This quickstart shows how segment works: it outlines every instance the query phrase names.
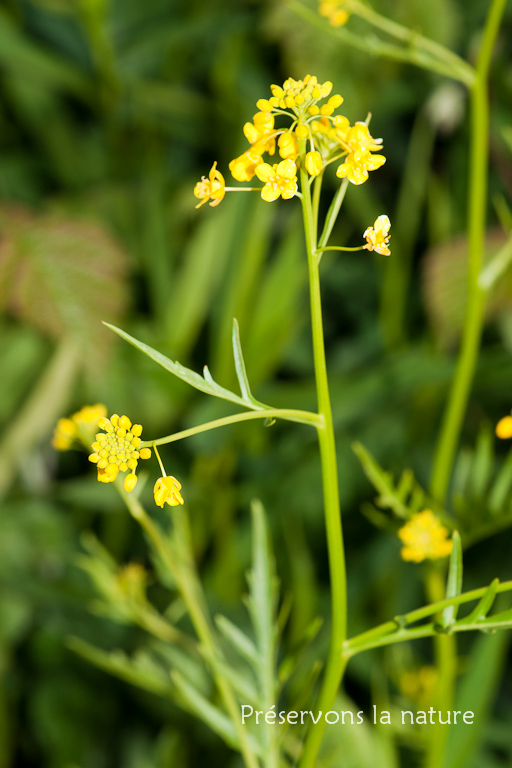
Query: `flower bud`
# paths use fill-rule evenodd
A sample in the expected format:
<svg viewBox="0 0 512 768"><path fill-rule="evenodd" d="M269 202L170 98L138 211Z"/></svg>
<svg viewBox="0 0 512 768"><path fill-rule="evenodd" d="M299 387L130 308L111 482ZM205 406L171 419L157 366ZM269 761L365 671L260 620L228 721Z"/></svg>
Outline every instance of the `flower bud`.
<svg viewBox="0 0 512 768"><path fill-rule="evenodd" d="M322 167L322 159L320 154L317 150L306 153L305 164L306 169L311 176L317 176L321 173Z"/></svg>

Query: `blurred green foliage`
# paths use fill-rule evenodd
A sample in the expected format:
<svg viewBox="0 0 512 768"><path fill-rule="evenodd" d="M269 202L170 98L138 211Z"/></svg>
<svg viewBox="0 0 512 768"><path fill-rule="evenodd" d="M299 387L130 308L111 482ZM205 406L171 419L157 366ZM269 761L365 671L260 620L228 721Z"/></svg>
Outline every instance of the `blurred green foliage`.
<svg viewBox="0 0 512 768"><path fill-rule="evenodd" d="M98 402L143 424L149 438L232 413L232 407L194 392L105 330L100 320L117 323L138 338L198 371L207 362L216 381L230 389L236 380L231 354L231 321L236 315L254 396L277 407L315 408L300 215L294 202L269 205L249 195L227 196L219 208L195 211L192 187L217 158L221 170L246 147L241 128L272 83L310 72L333 81L352 122L372 113L372 134L383 137L388 161L371 185L350 189L336 236L350 242L382 211L391 215L395 262L363 255L324 256L323 294L349 569L351 634L423 602L417 567L399 562L399 542L391 531L376 531L358 509L374 495L350 446L359 439L388 472L410 467L425 487L440 413L450 383L464 297L462 262L467 176L467 103L463 89L425 71L365 56L307 25L278 0L0 0L0 394L0 768L159 768L227 765L233 755L205 727L164 701L94 669L67 648L64 637L73 634L98 647L131 654L144 644L144 630L100 616L94 586L76 566L82 530L91 529L117 563L139 562L151 569L139 532L112 488L99 486L84 456L72 453L57 456L49 444L53 422L84 404ZM293 650L318 614L328 616L328 585L318 457L314 434L300 425L251 423L203 434L163 450L167 466L185 485L195 551L211 605L242 626L248 621L241 602L250 555L250 500L260 497L269 513L282 595L292 601L283 647ZM510 476L510 460L499 445L496 457L479 430L511 409L512 380L509 274L492 305L453 488L453 507L472 481L467 517L479 516L488 487L508 505L509 486L496 490L501 465ZM508 726L512 700L500 683L508 673L505 635L462 644L462 670L472 670L459 694L473 703L480 696L481 726L470 754L451 744L462 768L493 768L511 761L512 743ZM510 225L512 62L507 44L512 30L510 3L492 70L490 243L498 242ZM380 0L377 9L472 58L486 8L476 0ZM392 707L401 703L400 673L430 662L430 646L420 645L355 658L348 670L347 691L360 708L377 699ZM466 587L509 577L511 534L508 530L466 553ZM394 766L385 733L367 734L356 745L342 729L329 729L334 763L340 750L358 768L372 764L370 741L378 739L384 765ZM147 587L151 602L165 610L168 595L155 580ZM401 734L400 748L411 766L418 764L413 737ZM389 691L381 682L384 669L392 682Z"/></svg>

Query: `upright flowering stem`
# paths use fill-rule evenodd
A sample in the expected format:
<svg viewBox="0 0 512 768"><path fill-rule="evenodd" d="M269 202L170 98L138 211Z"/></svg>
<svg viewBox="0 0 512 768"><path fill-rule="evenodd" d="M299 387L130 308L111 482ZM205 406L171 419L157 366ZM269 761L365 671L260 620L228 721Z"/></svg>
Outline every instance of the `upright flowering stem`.
<svg viewBox="0 0 512 768"><path fill-rule="evenodd" d="M316 708L325 712L331 708L340 684L346 663L342 654L343 643L346 638L346 613L347 609L345 560L340 512L336 452L325 356L319 272L316 251L316 225L314 221L308 175L301 162L300 173L303 214L308 262L314 360L318 407L323 423L317 427L320 447L325 514L331 586L332 619L330 648L324 677ZM321 717L316 726L312 726L305 743L299 768L314 768L326 721ZM302 157L305 150L304 142L300 142L299 146Z"/></svg>
<svg viewBox="0 0 512 768"><path fill-rule="evenodd" d="M433 496L442 504L445 500L455 455L476 366L483 327L486 293L477 283L482 268L485 237L487 190L489 115L487 80L493 47L507 0L494 0L489 12L476 68L476 78L471 91L471 132L468 225L469 254L468 259L468 298L462 343L455 374L436 449L430 490Z"/></svg>
<svg viewBox="0 0 512 768"><path fill-rule="evenodd" d="M446 498L454 460L475 372L483 329L486 293L479 285L479 276L482 271L485 239L487 192L489 120L488 76L493 48L507 0L493 0L488 15L476 67L476 78L471 88L471 122L470 167L468 211L468 297L462 343L454 378L436 449L430 488L433 497L443 505ZM454 694L457 649L455 639L449 636L438 635L436 639L436 657L439 681L436 693L436 706L441 710L451 710ZM443 765L443 756L449 729L438 727L434 731L427 751L426 768L438 768ZM432 597L439 600L442 596L438 580L432 573L427 584Z"/></svg>

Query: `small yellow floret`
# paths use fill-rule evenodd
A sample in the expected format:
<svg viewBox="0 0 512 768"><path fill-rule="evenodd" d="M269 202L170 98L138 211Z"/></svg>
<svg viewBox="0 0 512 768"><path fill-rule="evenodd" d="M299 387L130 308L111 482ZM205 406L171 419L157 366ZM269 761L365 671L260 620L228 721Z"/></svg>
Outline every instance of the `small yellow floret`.
<svg viewBox="0 0 512 768"><path fill-rule="evenodd" d="M142 448L139 453L140 453L140 458L148 460L151 456L151 449L149 448Z"/></svg>
<svg viewBox="0 0 512 768"><path fill-rule="evenodd" d="M137 482L137 476L133 473L129 473L125 478L124 483L124 487L125 491L130 492L134 489Z"/></svg>
<svg viewBox="0 0 512 768"><path fill-rule="evenodd" d="M77 431L75 423L70 418L61 418L57 423L52 440L52 444L55 449L61 451L69 450L77 436Z"/></svg>
<svg viewBox="0 0 512 768"><path fill-rule="evenodd" d="M391 224L387 215L381 215L376 220L373 227L368 227L363 235L367 242L363 247L370 251L375 251L380 254L385 255L390 255L389 242L390 237L389 232Z"/></svg>
<svg viewBox="0 0 512 768"><path fill-rule="evenodd" d="M272 156L275 151L275 140L274 117L271 113L264 111L260 111L253 116L253 123L247 122L243 128L244 135L251 144L251 151L259 155L267 152Z"/></svg>
<svg viewBox="0 0 512 768"><path fill-rule="evenodd" d="M320 0L319 8L318 10L319 14L327 18L331 26L338 27L343 25L348 21L349 13L342 8L345 3L344 0Z"/></svg>
<svg viewBox="0 0 512 768"><path fill-rule="evenodd" d="M238 181L249 181L254 177L256 168L263 163L261 155L255 152L248 150L240 156L236 158L229 163L229 168L233 177Z"/></svg>
<svg viewBox="0 0 512 768"><path fill-rule="evenodd" d="M292 133L286 132L279 136L278 143L280 156L284 159L295 159L298 154L298 145L296 136Z"/></svg>
<svg viewBox="0 0 512 768"><path fill-rule="evenodd" d="M404 545L401 551L402 560L419 563L425 559L437 559L449 556L452 550L452 541L448 538L449 532L441 523L431 510L425 510L415 515L398 531L398 535Z"/></svg>
<svg viewBox="0 0 512 768"><path fill-rule="evenodd" d="M302 125L298 125L295 131L297 138L304 140L308 138L309 134L309 130L307 126L300 124Z"/></svg>
<svg viewBox="0 0 512 768"><path fill-rule="evenodd" d="M288 159L272 166L268 164L264 163L260 165L256 168L256 176L266 184L261 191L261 196L264 201L271 202L277 200L281 195L283 199L290 199L297 193L297 186L296 165L293 160Z"/></svg>
<svg viewBox="0 0 512 768"><path fill-rule="evenodd" d="M501 419L498 423L496 427L496 434L498 438L503 439L508 439L512 437L512 416L506 416Z"/></svg>
<svg viewBox="0 0 512 768"><path fill-rule="evenodd" d="M321 173L322 167L322 159L320 154L317 150L306 153L305 164L306 169L310 175L316 177Z"/></svg>
<svg viewBox="0 0 512 768"><path fill-rule="evenodd" d="M180 493L181 485L176 478L170 476L166 476L158 479L155 484L154 489L154 498L157 505L163 508L164 503L174 506L185 503Z"/></svg>
<svg viewBox="0 0 512 768"><path fill-rule="evenodd" d="M216 168L217 163L214 162L210 171L208 179L203 176L200 182L197 183L194 188L194 195L202 201L195 208L199 208L211 199L210 206L215 207L221 202L225 195L225 181L223 176Z"/></svg>

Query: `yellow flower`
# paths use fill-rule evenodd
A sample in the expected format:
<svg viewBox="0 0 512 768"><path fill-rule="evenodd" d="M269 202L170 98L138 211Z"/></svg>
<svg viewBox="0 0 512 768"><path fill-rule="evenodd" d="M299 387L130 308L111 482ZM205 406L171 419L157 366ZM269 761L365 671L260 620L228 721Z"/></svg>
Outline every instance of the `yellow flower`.
<svg viewBox="0 0 512 768"><path fill-rule="evenodd" d="M271 202L277 200L281 195L283 199L290 199L296 194L297 188L296 163L292 160L288 159L272 166L264 162L256 168L256 176L266 184L261 191L261 196L264 201Z"/></svg>
<svg viewBox="0 0 512 768"><path fill-rule="evenodd" d="M350 127L347 119L341 116L334 120L335 133L342 145L349 153L343 164L338 167L336 175L340 178L346 177L355 185L361 184L368 179L368 171L375 170L384 164L386 159L383 155L375 155L371 153L382 149L382 139L375 139L370 135L367 123L357 122L354 126Z"/></svg>
<svg viewBox="0 0 512 768"><path fill-rule="evenodd" d="M174 506L185 503L180 493L181 485L176 478L169 476L164 476L157 480L154 487L154 498L157 505L163 508L164 503Z"/></svg>
<svg viewBox="0 0 512 768"><path fill-rule="evenodd" d="M249 181L254 177L256 167L264 162L261 157L262 156L250 150L248 150L240 156L229 163L229 168L233 177L238 181Z"/></svg>
<svg viewBox="0 0 512 768"><path fill-rule="evenodd" d="M506 416L501 419L498 423L496 427L496 434L498 438L503 439L508 439L512 437L512 416Z"/></svg>
<svg viewBox="0 0 512 768"><path fill-rule="evenodd" d="M77 432L76 425L71 418L60 418L57 423L52 440L52 444L55 449L61 451L69 450L77 437Z"/></svg>
<svg viewBox="0 0 512 768"><path fill-rule="evenodd" d="M115 414L109 419L103 417L99 419L98 426L105 431L96 434L96 440L92 445L93 453L89 455L89 460L97 465L98 475L98 481L106 483L113 482L116 478L119 471L125 472L130 468L131 472L125 479L124 488L130 492L135 486L137 479L134 472L137 467L139 459L146 459L150 457L151 453L150 449L146 448L139 449L141 442L142 425L133 425L127 416L119 416Z"/></svg>
<svg viewBox="0 0 512 768"><path fill-rule="evenodd" d="M320 153L317 151L311 151L306 154L305 165L306 169L310 175L316 177L321 173L322 167L322 159Z"/></svg>
<svg viewBox="0 0 512 768"><path fill-rule="evenodd" d="M280 156L284 159L295 159L298 154L298 147L297 138L290 132L285 132L279 136L278 143Z"/></svg>
<svg viewBox="0 0 512 768"><path fill-rule="evenodd" d="M252 152L260 155L267 151L272 156L275 151L275 142L274 119L272 114L268 112L260 112L254 115L253 119L254 123L247 122L244 126L243 131L247 139L251 144L251 148Z"/></svg>
<svg viewBox="0 0 512 768"><path fill-rule="evenodd" d="M363 122L356 122L352 127L348 128L348 120L341 116L335 120L335 125L340 136L349 151L352 152L359 150L368 150L372 152L379 151L382 147L382 139L375 139L370 135L368 125Z"/></svg>
<svg viewBox="0 0 512 768"><path fill-rule="evenodd" d="M70 450L74 443L82 442L85 446L89 443L99 418L106 415L107 410L105 406L100 404L89 406L85 406L80 410L68 418L63 418L59 420L55 429L52 441L52 445L56 450L63 451Z"/></svg>
<svg viewBox="0 0 512 768"><path fill-rule="evenodd" d="M390 237L389 235L390 223L389 219L387 215L380 215L376 220L373 227L368 227L362 236L368 241L363 247L370 251L375 251L380 254L385 255L390 255L390 250L388 246Z"/></svg>
<svg viewBox="0 0 512 768"><path fill-rule="evenodd" d="M448 538L449 532L441 523L431 510L425 510L416 514L398 531L398 535L405 546L400 550L403 560L419 563L425 559L436 559L448 556L452 550L452 541Z"/></svg>
<svg viewBox="0 0 512 768"><path fill-rule="evenodd" d="M344 162L338 168L336 174L339 178L347 177L349 181L355 185L359 185L365 182L368 178L369 172L377 169L385 163L386 158L381 155L373 155L369 149L362 149L349 153Z"/></svg>
<svg viewBox="0 0 512 768"><path fill-rule="evenodd" d="M211 198L212 199L211 206L216 206L221 202L225 194L225 181L223 176L216 168L217 163L214 162L210 171L208 180L203 176L200 182L195 185L194 191L194 195L202 201L195 208L199 208Z"/></svg>
<svg viewBox="0 0 512 768"><path fill-rule="evenodd" d="M96 427L99 419L106 416L107 412L106 406L102 404L97 404L92 406L85 406L71 417L78 426L92 426Z"/></svg>
<svg viewBox="0 0 512 768"><path fill-rule="evenodd" d="M319 14L327 18L329 22L332 26L337 27L344 25L347 21L349 17L348 12L342 8L343 0L320 0L320 4L318 10Z"/></svg>

